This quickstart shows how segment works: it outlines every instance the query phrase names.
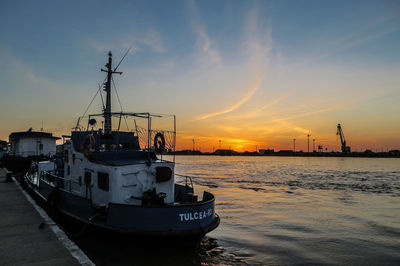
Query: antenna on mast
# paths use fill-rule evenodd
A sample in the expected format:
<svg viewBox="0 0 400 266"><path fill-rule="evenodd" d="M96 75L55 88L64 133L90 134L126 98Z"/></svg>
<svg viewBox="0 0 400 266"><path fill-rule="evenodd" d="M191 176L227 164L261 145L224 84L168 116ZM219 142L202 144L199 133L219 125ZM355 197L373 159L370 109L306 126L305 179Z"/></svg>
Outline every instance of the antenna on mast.
<svg viewBox="0 0 400 266"><path fill-rule="evenodd" d="M104 128L104 133L106 134L110 134L112 133L111 114L111 88L112 74L122 74L122 72L116 72L117 67L113 72L112 67L112 55L111 50L108 54L108 63L104 66L107 68L106 70L102 69L100 70L107 73L107 77L106 81L104 85L104 90L106 93L106 106L103 113L104 115L104 123L105 121ZM120 64L123 61L121 60Z"/></svg>
<svg viewBox="0 0 400 266"><path fill-rule="evenodd" d="M130 46L120 61L115 68L114 71L116 71L122 62L125 58L127 54L128 54L132 47L133 46Z"/></svg>

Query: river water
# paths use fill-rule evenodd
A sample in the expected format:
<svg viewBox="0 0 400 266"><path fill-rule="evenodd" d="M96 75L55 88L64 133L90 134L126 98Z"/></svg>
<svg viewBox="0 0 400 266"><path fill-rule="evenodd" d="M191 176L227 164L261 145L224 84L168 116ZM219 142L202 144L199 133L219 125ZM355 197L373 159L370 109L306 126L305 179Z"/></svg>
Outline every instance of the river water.
<svg viewBox="0 0 400 266"><path fill-rule="evenodd" d="M103 240L97 237L91 240L89 236L72 237L97 265L199 265L210 264L243 265L247 264L266 265L320 264L329 265L400 265L400 158L343 158L301 157L191 156L176 156L176 173L192 176L195 184L195 192L201 193L205 189L216 195L216 212L221 216L221 225L201 242L200 248L191 250L175 248L141 248L136 245L131 247L129 242Z"/></svg>

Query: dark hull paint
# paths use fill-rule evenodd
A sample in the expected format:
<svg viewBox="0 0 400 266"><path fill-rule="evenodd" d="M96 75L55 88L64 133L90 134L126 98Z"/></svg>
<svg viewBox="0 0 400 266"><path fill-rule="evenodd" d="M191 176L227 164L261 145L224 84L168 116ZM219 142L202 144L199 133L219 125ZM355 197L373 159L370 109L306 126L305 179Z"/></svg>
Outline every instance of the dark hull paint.
<svg viewBox="0 0 400 266"><path fill-rule="evenodd" d="M81 223L86 224L99 229L126 235L138 236L139 237L188 239L194 241L199 241L209 232L218 227L220 220L219 216L214 212L215 201L214 197L211 193L205 192L205 201L185 204L157 206L139 206L109 203L107 211L92 208L91 200L57 188L42 180L40 180L39 188L33 185L28 181L23 179L33 193L35 193L45 206L49 209L54 209L54 207L60 212Z"/></svg>

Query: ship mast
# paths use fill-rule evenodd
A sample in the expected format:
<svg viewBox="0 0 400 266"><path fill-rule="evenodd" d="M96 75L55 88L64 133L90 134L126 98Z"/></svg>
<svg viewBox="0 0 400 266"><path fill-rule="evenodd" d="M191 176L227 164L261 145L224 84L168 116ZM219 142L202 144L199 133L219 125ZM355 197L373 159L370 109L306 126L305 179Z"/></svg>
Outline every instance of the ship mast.
<svg viewBox="0 0 400 266"><path fill-rule="evenodd" d="M122 72L118 72L114 71L117 69L112 70L112 54L110 51L108 54L108 63L104 66L107 68L106 70L102 69L100 70L107 73L107 78L105 83L104 84L104 90L106 93L106 106L103 112L104 116L104 133L106 134L110 134L112 133L111 112L111 90L112 74L122 74Z"/></svg>

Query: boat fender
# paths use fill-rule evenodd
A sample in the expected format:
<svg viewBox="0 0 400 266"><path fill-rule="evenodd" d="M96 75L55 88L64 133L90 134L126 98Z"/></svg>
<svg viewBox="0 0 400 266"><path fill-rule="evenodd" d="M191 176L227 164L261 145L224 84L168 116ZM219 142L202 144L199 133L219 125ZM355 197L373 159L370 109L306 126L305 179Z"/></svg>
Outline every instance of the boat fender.
<svg viewBox="0 0 400 266"><path fill-rule="evenodd" d="M159 132L155 135L154 140L154 146L156 153L162 154L161 153L164 151L165 147L165 139L163 133Z"/></svg>
<svg viewBox="0 0 400 266"><path fill-rule="evenodd" d="M158 183L165 182L170 180L172 176L172 170L168 167L163 166L161 167L156 167L156 182Z"/></svg>
<svg viewBox="0 0 400 266"><path fill-rule="evenodd" d="M89 135L89 140L90 146L89 144L89 149L95 149L95 139L93 135L91 135L93 134Z"/></svg>
<svg viewBox="0 0 400 266"><path fill-rule="evenodd" d="M83 152L86 157L88 157L91 150L93 150L95 147L95 139L93 135L92 134L88 134L85 139L84 143L83 144Z"/></svg>
<svg viewBox="0 0 400 266"><path fill-rule="evenodd" d="M57 211L59 199L59 193L58 188L55 188L51 193L49 196L47 200L47 209L50 214L55 215Z"/></svg>

